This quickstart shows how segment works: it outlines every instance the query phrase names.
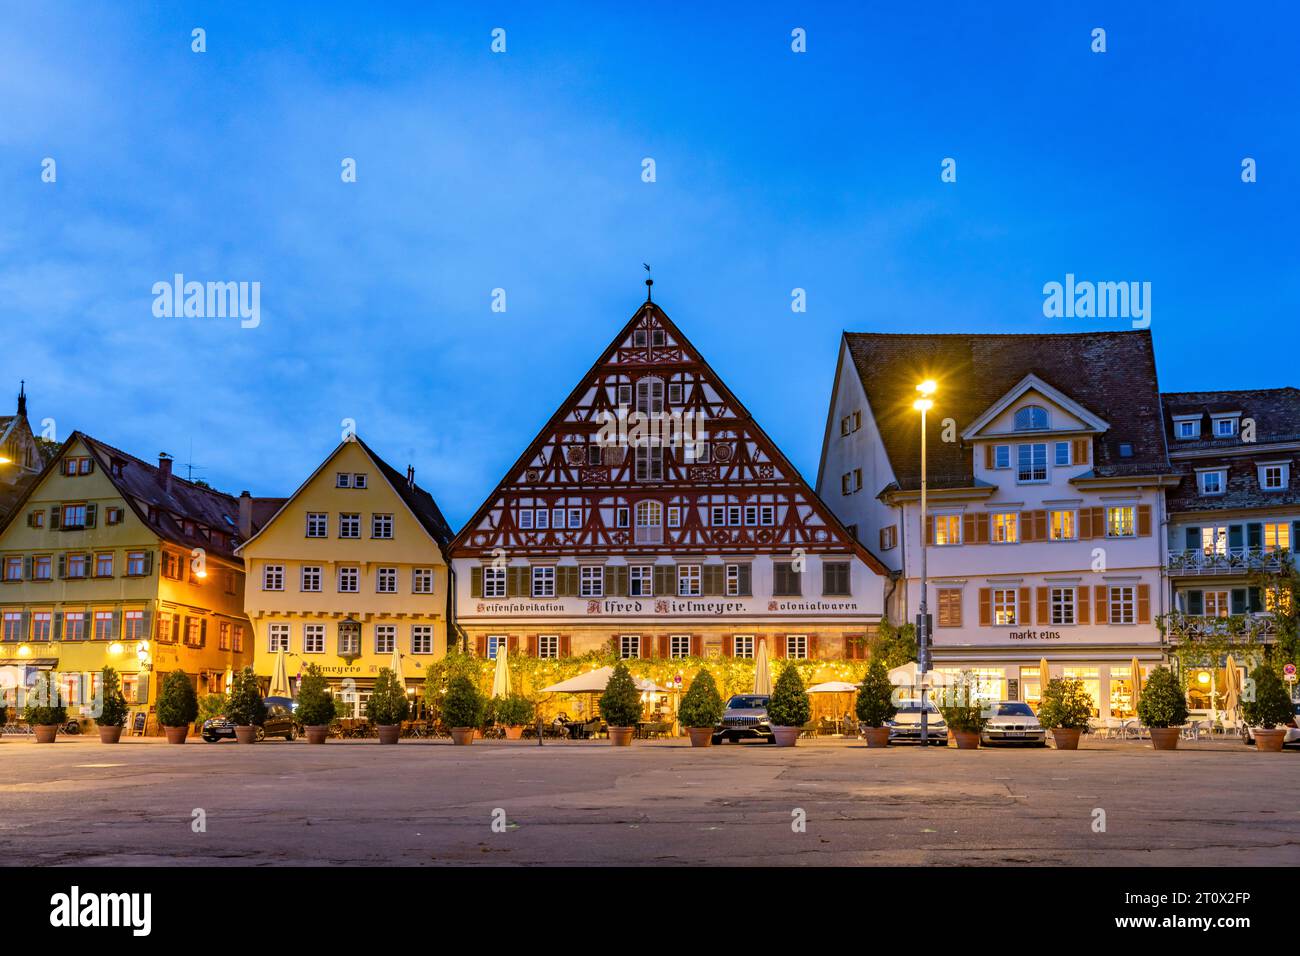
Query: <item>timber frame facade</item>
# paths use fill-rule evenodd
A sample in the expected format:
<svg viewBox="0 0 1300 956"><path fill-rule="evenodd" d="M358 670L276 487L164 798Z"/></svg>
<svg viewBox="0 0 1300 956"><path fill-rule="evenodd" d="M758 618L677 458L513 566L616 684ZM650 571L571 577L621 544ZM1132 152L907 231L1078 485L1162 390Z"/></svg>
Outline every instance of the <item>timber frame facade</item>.
<svg viewBox="0 0 1300 956"><path fill-rule="evenodd" d="M663 310L647 299L537 435L451 544L457 583L457 617L473 651L491 657L502 642L516 652L554 658L609 647L622 657L751 656L765 638L774 657L865 657L862 645L881 617L885 567L848 533Z"/></svg>

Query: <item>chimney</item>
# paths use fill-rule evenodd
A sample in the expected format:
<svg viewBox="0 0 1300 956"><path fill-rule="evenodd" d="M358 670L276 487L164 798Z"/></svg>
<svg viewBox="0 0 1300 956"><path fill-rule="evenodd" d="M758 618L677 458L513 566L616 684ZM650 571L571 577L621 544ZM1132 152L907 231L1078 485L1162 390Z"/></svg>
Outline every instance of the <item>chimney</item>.
<svg viewBox="0 0 1300 956"><path fill-rule="evenodd" d="M25 390L25 380L20 383L20 391L17 403L17 416L25 419L27 416L27 408Z"/></svg>
<svg viewBox="0 0 1300 956"><path fill-rule="evenodd" d="M407 481L408 487L414 487L414 476L415 470L412 465L408 465L407 474Z"/></svg>
<svg viewBox="0 0 1300 956"><path fill-rule="evenodd" d="M242 490L239 499L239 510L238 523L241 540L246 541L252 537L252 500L250 494L247 490Z"/></svg>
<svg viewBox="0 0 1300 956"><path fill-rule="evenodd" d="M164 452L159 452L159 469L162 473L162 482L164 489L170 491L171 486L172 466L172 456Z"/></svg>

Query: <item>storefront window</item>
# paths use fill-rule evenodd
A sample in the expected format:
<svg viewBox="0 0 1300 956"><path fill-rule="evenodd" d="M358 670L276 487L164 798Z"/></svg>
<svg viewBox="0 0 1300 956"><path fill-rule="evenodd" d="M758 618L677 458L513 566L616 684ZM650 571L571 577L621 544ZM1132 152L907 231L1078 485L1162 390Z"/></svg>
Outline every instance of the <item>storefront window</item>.
<svg viewBox="0 0 1300 956"><path fill-rule="evenodd" d="M1092 716L1099 716L1099 705L1101 700L1100 685L1100 669L1096 667L1083 667L1066 665L1063 669L1063 677L1077 679L1083 682L1085 691L1091 698L1093 703Z"/></svg>
<svg viewBox="0 0 1300 956"><path fill-rule="evenodd" d="M1041 702L1042 689L1041 672L1040 667L1020 667L1020 679L1021 699L1030 705L1036 712Z"/></svg>
<svg viewBox="0 0 1300 956"><path fill-rule="evenodd" d="M1136 716L1133 698L1132 668L1127 666L1122 667L1114 666L1110 668L1109 697L1110 717L1128 718Z"/></svg>

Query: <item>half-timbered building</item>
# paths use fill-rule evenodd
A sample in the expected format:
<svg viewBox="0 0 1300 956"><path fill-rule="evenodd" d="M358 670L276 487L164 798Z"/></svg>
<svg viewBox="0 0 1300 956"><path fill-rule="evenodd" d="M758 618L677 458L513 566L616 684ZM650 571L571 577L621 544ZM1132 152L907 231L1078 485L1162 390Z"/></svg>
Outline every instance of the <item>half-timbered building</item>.
<svg viewBox="0 0 1300 956"><path fill-rule="evenodd" d="M473 651L492 658L500 646L538 657L563 657L607 648L624 658L751 657L764 640L771 656L795 658L859 658L881 615L885 567L851 536L662 309L648 300L635 312L451 544L457 592L457 618Z"/></svg>

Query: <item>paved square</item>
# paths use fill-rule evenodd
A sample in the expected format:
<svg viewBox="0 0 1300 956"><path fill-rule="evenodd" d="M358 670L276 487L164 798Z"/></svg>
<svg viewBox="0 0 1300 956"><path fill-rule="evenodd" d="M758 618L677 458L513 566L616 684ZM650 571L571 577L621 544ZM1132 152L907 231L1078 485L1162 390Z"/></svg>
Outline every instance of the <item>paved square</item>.
<svg viewBox="0 0 1300 956"><path fill-rule="evenodd" d="M685 742L638 742L628 750L600 742L535 744L492 741L458 749L443 741L404 741L394 748L367 741L332 741L323 747L275 741L255 746L128 740L115 747L65 737L52 747L10 737L0 742L0 852L8 864L580 864L852 864L1300 865L1300 753L1260 754L1235 742L1188 744L1176 753L1156 753L1145 743L1086 744L1080 752L893 748L881 752L839 740L803 742L793 750L746 744L693 751ZM1105 811L1106 833L1093 832L1094 809ZM806 812L806 833L791 829L796 809ZM196 808L206 815L206 833L191 830ZM496 809L504 810L505 832L492 832Z"/></svg>

